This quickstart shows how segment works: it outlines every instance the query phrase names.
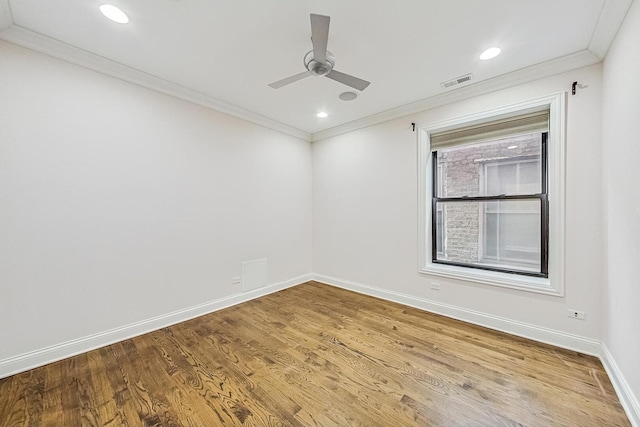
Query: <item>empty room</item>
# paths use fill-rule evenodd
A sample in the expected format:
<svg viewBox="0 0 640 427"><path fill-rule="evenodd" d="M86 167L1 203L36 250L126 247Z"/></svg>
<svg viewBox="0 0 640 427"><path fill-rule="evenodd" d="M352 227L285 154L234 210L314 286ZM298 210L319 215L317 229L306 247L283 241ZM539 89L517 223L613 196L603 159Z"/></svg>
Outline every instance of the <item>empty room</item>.
<svg viewBox="0 0 640 427"><path fill-rule="evenodd" d="M640 167L640 3L633 0L402 0L313 0L0 0L0 426L640 426Z"/></svg>

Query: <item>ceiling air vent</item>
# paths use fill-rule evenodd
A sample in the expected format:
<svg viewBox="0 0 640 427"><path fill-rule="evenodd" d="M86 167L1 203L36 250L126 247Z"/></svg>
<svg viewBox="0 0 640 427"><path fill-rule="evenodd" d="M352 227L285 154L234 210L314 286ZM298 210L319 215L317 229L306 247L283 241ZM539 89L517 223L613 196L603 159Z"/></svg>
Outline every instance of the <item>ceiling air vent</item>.
<svg viewBox="0 0 640 427"><path fill-rule="evenodd" d="M457 78L441 83L441 86L446 89L454 87L458 85L463 84L469 82L472 78L472 74L466 74L468 75L461 76Z"/></svg>

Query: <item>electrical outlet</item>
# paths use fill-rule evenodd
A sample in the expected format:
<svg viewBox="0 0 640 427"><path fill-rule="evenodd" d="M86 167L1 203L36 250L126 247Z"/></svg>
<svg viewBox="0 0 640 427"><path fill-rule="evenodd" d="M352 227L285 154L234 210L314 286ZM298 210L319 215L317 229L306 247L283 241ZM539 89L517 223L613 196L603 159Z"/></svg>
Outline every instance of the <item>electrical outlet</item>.
<svg viewBox="0 0 640 427"><path fill-rule="evenodd" d="M231 284L232 283L233 284L240 284L241 282L241 278L239 277L234 277L233 276Z"/></svg>
<svg viewBox="0 0 640 427"><path fill-rule="evenodd" d="M435 282L431 282L430 284L430 288L433 290L439 290L441 289L440 284Z"/></svg>
<svg viewBox="0 0 640 427"><path fill-rule="evenodd" d="M573 310L569 309L571 310L568 310L568 317L577 319L581 320L585 320L586 314L584 311Z"/></svg>

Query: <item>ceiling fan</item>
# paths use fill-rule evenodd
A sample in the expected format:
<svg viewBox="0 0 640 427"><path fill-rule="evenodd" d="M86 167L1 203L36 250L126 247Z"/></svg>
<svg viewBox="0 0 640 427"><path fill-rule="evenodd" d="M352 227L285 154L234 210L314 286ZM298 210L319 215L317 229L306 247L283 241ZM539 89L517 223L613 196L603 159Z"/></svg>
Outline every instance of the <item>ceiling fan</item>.
<svg viewBox="0 0 640 427"><path fill-rule="evenodd" d="M330 20L329 16L310 14L313 49L306 54L303 61L306 71L269 84L270 87L276 89L310 76L322 77L326 77L351 87L357 90L362 91L368 87L370 82L358 78L338 71L333 68L335 64L335 59L332 53L327 50L328 36Z"/></svg>

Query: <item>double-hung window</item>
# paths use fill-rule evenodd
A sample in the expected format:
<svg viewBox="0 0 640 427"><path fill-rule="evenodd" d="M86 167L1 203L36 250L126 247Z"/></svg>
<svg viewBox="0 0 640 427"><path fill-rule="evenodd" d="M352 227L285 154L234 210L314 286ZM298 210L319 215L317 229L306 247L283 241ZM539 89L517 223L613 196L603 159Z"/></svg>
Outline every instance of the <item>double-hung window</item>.
<svg viewBox="0 0 640 427"><path fill-rule="evenodd" d="M432 240L434 247L432 254L432 262L466 267L547 277L548 205L546 183L546 156L547 120L545 114L517 119L521 121L539 121L535 130L529 125L524 131L528 133L495 138L480 142L457 142L451 135L432 152L434 168L432 195ZM511 123L512 128L505 129L507 133L518 132L518 124Z"/></svg>
<svg viewBox="0 0 640 427"><path fill-rule="evenodd" d="M557 121L564 104L559 96L539 104L498 114L494 117L489 114L479 120L423 128L426 142L423 146L421 178L426 183L423 187L423 231L421 272L534 290L555 294L562 293L561 273L563 264L562 202L564 148L557 146L563 143L563 125ZM555 190L555 199L550 203L550 189ZM554 149L549 151L550 140Z"/></svg>

